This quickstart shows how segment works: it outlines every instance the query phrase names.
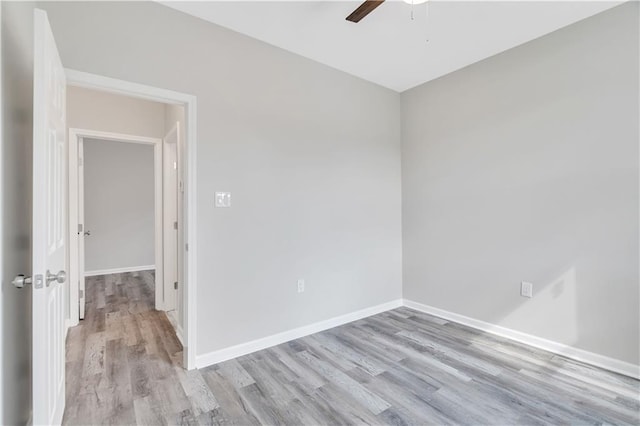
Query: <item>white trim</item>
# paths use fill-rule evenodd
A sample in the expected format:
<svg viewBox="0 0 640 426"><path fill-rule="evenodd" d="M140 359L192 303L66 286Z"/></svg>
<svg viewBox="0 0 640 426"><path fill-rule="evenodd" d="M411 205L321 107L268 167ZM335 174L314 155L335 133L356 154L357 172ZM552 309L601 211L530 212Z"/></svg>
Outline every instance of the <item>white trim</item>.
<svg viewBox="0 0 640 426"><path fill-rule="evenodd" d="M157 266L153 265L145 265L143 266L135 266L118 268L98 270L88 271L85 272L85 276L95 276L113 274L119 273L136 272L151 270L155 270Z"/></svg>
<svg viewBox="0 0 640 426"><path fill-rule="evenodd" d="M405 299L403 302L406 307L480 330L489 333L557 354L575 360L593 365L608 370L638 379L640 378L640 366L602 355L573 347L525 333L458 314L409 300Z"/></svg>
<svg viewBox="0 0 640 426"><path fill-rule="evenodd" d="M164 301L163 232L163 194L162 190L163 174L163 160L162 156L163 140L158 138L84 129L72 128L68 129L69 137L69 164L76 169L69 173L69 194L75 195L69 198L68 212L69 220L69 231L70 253L69 266L70 270L69 299L69 307L78 306L78 278L84 272L79 270L78 259L79 254L77 230L78 218L78 202L84 203L84 199L77 196L79 183L77 153L77 148L83 139L89 138L110 141L148 145L152 145L154 149L154 245L155 277L155 309L164 310ZM70 320L72 324L77 325L79 321L79 313L75 308L70 311ZM85 270L83 276L88 276Z"/></svg>
<svg viewBox="0 0 640 426"><path fill-rule="evenodd" d="M65 331L64 333L65 337L65 341L68 334L68 332L72 325L72 324L69 318L65 319Z"/></svg>
<svg viewBox="0 0 640 426"><path fill-rule="evenodd" d="M201 368L241 356L277 345L312 334L342 325L351 322L397 308L402 306L402 299L396 300L335 317L330 319L318 322L255 340L197 356L196 361L197 368Z"/></svg>
<svg viewBox="0 0 640 426"><path fill-rule="evenodd" d="M171 311L166 312L166 314L176 333L176 335L181 344L184 346L183 337L183 332L182 327L178 324L177 317L177 311L173 310Z"/></svg>
<svg viewBox="0 0 640 426"><path fill-rule="evenodd" d="M68 204L67 215L68 219L69 269L68 280L69 284L68 291L69 291L68 306L69 317L67 320L71 326L75 326L79 324L79 277L80 262L79 255L80 251L79 246L79 238L77 228L79 221L79 209L78 205L79 199L78 195L80 191L79 186L79 175L78 146L80 138L70 128L68 131L68 192Z"/></svg>
<svg viewBox="0 0 640 426"><path fill-rule="evenodd" d="M188 244L188 253L185 246L184 256L183 297L185 339L184 352L184 364L188 370L195 368L197 347L196 318L197 301L196 297L197 285L197 191L196 183L197 171L197 100L195 96L169 90L88 73L70 69L66 69L67 85L81 87L145 99L158 102L181 105L185 107L186 127L185 160L186 170L185 182L184 225L186 232L185 244Z"/></svg>
<svg viewBox="0 0 640 426"><path fill-rule="evenodd" d="M3 154L5 150L4 146L12 142L4 141L3 125L5 118L5 112L8 108L3 107L5 103L2 96L2 88L3 84L2 71L4 67L0 65L0 100L2 100L0 110L0 140L2 140L3 147L0 151L0 188L3 192L3 196L0 197L0 211L3 216L7 214L4 208L4 163ZM5 419L4 408L4 397L3 393L5 380L4 375L5 367L0 370L0 397L0 419ZM4 266L5 262L5 258L3 253L4 243L0 245L0 270L0 280L5 279L6 270ZM0 328L4 334L3 317L3 303L0 302ZM2 6L0 3L0 46L2 46ZM4 348L0 352L0 365L4 366ZM3 231L4 223L0 227L0 241L4 241Z"/></svg>
<svg viewBox="0 0 640 426"><path fill-rule="evenodd" d="M640 378L640 367L636 365L535 336L454 313L405 299L396 300L301 327L197 356L196 361L196 368L202 368L274 346L351 322L403 306L496 335L598 367L634 378Z"/></svg>
<svg viewBox="0 0 640 426"><path fill-rule="evenodd" d="M183 334L183 330L181 326L177 325L176 325L175 329L176 335L181 344L184 346Z"/></svg>
<svg viewBox="0 0 640 426"><path fill-rule="evenodd" d="M181 222L180 214L174 216L173 212L178 212L180 201L179 190L180 172L182 172L182 166L178 161L180 145L179 140L179 122L175 122L171 129L163 138L163 157L162 164L163 176L162 189L163 199L162 238L163 274L166 281L164 291L164 310L169 311L177 309L178 290L173 287L172 283L179 280L179 270L178 265L181 259L178 254L180 251L178 234L183 229L174 228L174 218L176 223ZM171 145L175 145L175 168L170 162ZM169 187L169 176L175 173L175 187ZM166 141L175 134L175 142L171 143ZM175 276L170 281L168 276L175 272Z"/></svg>
<svg viewBox="0 0 640 426"><path fill-rule="evenodd" d="M183 327L187 333L182 335L186 338L185 351L185 364L189 370L196 368L196 356L197 350L196 339L197 277L197 176L196 172L197 166L197 141L196 134L197 124L196 119L197 115L196 98L194 97L185 104L187 120L186 139L187 174L185 183L186 203L187 213L183 216L186 221L187 236L185 244L190 244L189 251L185 250L186 264L184 270L183 305L185 309L183 313Z"/></svg>
<svg viewBox="0 0 640 426"><path fill-rule="evenodd" d="M71 86L103 91L114 94L118 94L126 96L132 96L141 99L163 103L180 105L195 100L195 96L170 90L145 85L76 70L65 68L65 74L67 78L67 84Z"/></svg>
<svg viewBox="0 0 640 426"><path fill-rule="evenodd" d="M82 138L98 139L108 141L132 143L151 145L157 145L162 143L162 139L150 137L110 132L87 129L70 128L69 131L70 135L74 134Z"/></svg>

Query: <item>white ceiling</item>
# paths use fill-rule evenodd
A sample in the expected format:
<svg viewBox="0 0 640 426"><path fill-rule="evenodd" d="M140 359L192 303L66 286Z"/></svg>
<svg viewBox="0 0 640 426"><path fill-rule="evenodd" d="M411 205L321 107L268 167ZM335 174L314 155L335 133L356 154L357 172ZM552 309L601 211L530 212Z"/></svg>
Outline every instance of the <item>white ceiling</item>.
<svg viewBox="0 0 640 426"><path fill-rule="evenodd" d="M229 1L161 2L168 6L271 44L399 92L403 91L491 56L615 6L623 2L565 1L432 1L426 4L413 6L415 19L411 20L411 6L399 0L388 0L357 24L346 21L345 17L359 5L359 1L326 1Z"/></svg>

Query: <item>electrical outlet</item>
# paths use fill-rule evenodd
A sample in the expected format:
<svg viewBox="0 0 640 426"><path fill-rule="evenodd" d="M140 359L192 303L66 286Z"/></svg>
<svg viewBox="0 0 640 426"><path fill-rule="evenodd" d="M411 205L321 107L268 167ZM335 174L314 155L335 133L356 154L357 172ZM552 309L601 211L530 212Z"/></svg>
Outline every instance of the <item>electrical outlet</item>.
<svg viewBox="0 0 640 426"><path fill-rule="evenodd" d="M303 279L299 279L297 282L297 287L298 293L301 293L305 291L305 282Z"/></svg>
<svg viewBox="0 0 640 426"><path fill-rule="evenodd" d="M533 292L533 284L529 282L522 281L521 284L521 296L529 298L532 298Z"/></svg>

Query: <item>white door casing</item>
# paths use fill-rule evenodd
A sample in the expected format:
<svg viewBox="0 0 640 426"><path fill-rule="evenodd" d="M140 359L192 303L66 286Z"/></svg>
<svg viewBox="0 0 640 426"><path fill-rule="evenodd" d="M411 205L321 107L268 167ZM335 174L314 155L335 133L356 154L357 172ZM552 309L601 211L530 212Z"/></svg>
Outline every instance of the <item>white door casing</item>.
<svg viewBox="0 0 640 426"><path fill-rule="evenodd" d="M84 223L84 169L83 136L77 133L77 129L69 128L68 133L68 173L69 177L68 196L68 226L69 268L68 272L69 284L69 311L68 326L75 326L79 324L79 320L84 318L84 313L86 304L85 281L84 232L88 231Z"/></svg>
<svg viewBox="0 0 640 426"><path fill-rule="evenodd" d="M33 403L33 424L57 424L61 422L65 404L65 324L64 299L66 282L63 277L66 261L67 222L66 217L66 85L65 72L60 59L46 13L38 9L34 9L34 85L33 138L33 199L32 210L33 230L32 253L32 285L33 345L32 349Z"/></svg>
<svg viewBox="0 0 640 426"><path fill-rule="evenodd" d="M162 233L163 229L162 215L162 139L94 130L74 128L69 128L69 161L70 165L69 176L69 203L70 275L74 278L70 283L70 325L77 325L79 319L83 319L86 303L85 238L93 238L89 234L91 230L84 221L84 172L85 168L83 142L85 138L102 140L106 142L111 141L149 145L154 145L154 245L155 271L155 309L164 310Z"/></svg>
<svg viewBox="0 0 640 426"><path fill-rule="evenodd" d="M183 226L179 231L180 256L179 267L182 303L182 323L184 342L183 358L185 367L190 370L196 368L197 336L196 320L197 316L197 237L198 233L197 224L197 116L197 98L192 95L89 73L71 69L67 69L66 77L70 85L131 96L163 103L182 105L185 109L185 129L183 129L183 143L179 152L179 163L183 167L182 176L181 198L184 211L179 211L179 219Z"/></svg>
<svg viewBox="0 0 640 426"><path fill-rule="evenodd" d="M165 311L180 310L177 305L177 290L173 284L177 282L180 286L178 275L178 260L179 256L178 237L180 222L178 215L178 176L180 168L178 163L179 123L177 122L164 138L163 149L163 214L164 228L163 232L164 272L164 295Z"/></svg>
<svg viewBox="0 0 640 426"><path fill-rule="evenodd" d="M84 319L85 315L86 297L85 257L85 237L88 236L90 231L86 229L84 210L84 140L80 137L77 144L78 172L77 177L78 181L77 193L78 207L78 231L78 283L79 319Z"/></svg>

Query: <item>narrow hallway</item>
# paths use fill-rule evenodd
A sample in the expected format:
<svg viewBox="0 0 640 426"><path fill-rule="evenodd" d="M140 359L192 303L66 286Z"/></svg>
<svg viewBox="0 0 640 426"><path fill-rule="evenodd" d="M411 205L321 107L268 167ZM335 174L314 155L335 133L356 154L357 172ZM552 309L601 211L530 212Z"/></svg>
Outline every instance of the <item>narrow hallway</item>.
<svg viewBox="0 0 640 426"><path fill-rule="evenodd" d="M70 329L66 343L66 408L62 424L131 424L142 421L148 424L158 417L179 421L188 399L180 386L182 380L177 376L188 374L182 368L182 347L165 313L154 309L153 270L137 273L126 273L87 277L87 303L86 318L77 326Z"/></svg>

